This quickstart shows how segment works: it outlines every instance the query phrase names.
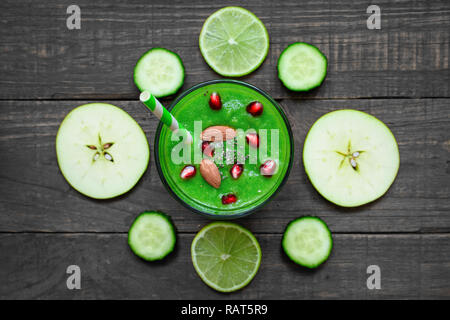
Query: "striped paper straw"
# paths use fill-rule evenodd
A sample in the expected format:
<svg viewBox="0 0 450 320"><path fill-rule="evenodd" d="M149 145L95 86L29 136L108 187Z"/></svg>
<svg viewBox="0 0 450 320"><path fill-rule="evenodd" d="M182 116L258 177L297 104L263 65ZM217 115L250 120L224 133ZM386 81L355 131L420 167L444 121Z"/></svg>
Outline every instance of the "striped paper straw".
<svg viewBox="0 0 450 320"><path fill-rule="evenodd" d="M178 122L172 114L159 102L152 94L147 91L143 91L140 95L140 100L146 107L152 111L155 116L162 122L169 127L171 131L175 132L179 130L185 130L186 134L186 138L185 142L190 145L193 141L192 137L189 131L183 128Z"/></svg>

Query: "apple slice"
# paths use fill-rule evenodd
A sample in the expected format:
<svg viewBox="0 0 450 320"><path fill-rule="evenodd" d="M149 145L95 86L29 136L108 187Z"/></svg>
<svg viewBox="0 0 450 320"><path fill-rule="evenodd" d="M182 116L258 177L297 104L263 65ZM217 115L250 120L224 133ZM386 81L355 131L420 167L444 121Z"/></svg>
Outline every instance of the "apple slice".
<svg viewBox="0 0 450 320"><path fill-rule="evenodd" d="M103 103L93 103L80 106L71 111L64 119L59 129L56 139L56 151L59 166L63 175L70 185L84 195L98 199L105 199L115 197L129 191L139 180L147 168L149 160L149 147L147 139L142 129L130 115L118 107Z"/></svg>
<svg viewBox="0 0 450 320"><path fill-rule="evenodd" d="M380 197L389 189L397 174L399 167L399 150L394 136L387 126L376 118L364 112L353 110L340 110L325 114L313 124L305 140L303 152L303 161L306 173L313 185L320 194L328 200L340 206L349 207L359 206L375 200Z"/></svg>

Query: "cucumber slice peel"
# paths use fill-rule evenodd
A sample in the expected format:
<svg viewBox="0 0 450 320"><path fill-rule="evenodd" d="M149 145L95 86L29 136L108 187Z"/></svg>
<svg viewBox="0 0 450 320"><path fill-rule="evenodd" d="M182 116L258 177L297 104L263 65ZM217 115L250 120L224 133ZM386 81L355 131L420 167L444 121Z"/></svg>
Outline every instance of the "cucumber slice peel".
<svg viewBox="0 0 450 320"><path fill-rule="evenodd" d="M147 90L157 97L162 97L174 94L180 89L184 82L184 67L181 58L175 53L164 48L152 48L141 56L136 65L134 71L134 82L141 92Z"/></svg>
<svg viewBox="0 0 450 320"><path fill-rule="evenodd" d="M331 233L326 224L320 218L316 217L305 216L296 219L290 222L287 226L283 236L282 243L283 250L290 259L300 265L309 268L315 268L317 267L327 260L332 250L333 244Z"/></svg>
<svg viewBox="0 0 450 320"><path fill-rule="evenodd" d="M128 243L132 251L141 258L148 261L161 260L173 251L176 241L176 231L169 217L165 213L153 211L151 212L143 212L137 217L130 228L128 235Z"/></svg>
<svg viewBox="0 0 450 320"><path fill-rule="evenodd" d="M277 68L278 70L278 76L285 87L293 91L308 91L321 85L327 74L327 58L318 48L310 44L302 42L298 42L290 45L282 52L278 60Z"/></svg>

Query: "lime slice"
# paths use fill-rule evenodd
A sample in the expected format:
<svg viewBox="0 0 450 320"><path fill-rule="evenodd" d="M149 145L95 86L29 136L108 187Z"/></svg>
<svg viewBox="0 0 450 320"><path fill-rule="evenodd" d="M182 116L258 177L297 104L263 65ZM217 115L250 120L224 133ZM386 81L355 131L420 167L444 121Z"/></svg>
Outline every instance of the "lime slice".
<svg viewBox="0 0 450 320"><path fill-rule="evenodd" d="M261 258L261 250L257 240L250 231L234 223L226 222L214 222L204 227L197 235L192 242L191 251L192 259L194 267L201 279L209 286L218 291L225 292L230 292L235 291L244 287L253 279L259 269Z"/></svg>
<svg viewBox="0 0 450 320"><path fill-rule="evenodd" d="M237 77L246 75L258 68L262 63L267 55L269 46L269 37L266 29L264 25L254 14L247 10L240 7L225 7L212 14L205 22L202 28L199 39L199 44L202 55L210 67L222 76L226 76Z"/></svg>

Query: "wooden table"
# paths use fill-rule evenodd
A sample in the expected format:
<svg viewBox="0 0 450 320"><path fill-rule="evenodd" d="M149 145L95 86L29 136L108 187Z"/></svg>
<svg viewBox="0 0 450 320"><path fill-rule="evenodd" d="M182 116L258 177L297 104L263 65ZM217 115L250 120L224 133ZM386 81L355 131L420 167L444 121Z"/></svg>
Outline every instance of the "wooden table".
<svg viewBox="0 0 450 320"><path fill-rule="evenodd" d="M259 0L230 2L146 0L133 1L1 0L0 8L0 299L47 298L90 299L94 298L183 299L307 299L450 298L450 76L449 65L450 29L450 1L375 1L381 9L381 30L369 30L366 26L368 1L277 1ZM258 70L242 79L267 91L282 105L291 123L295 138L295 158L292 172L281 192L262 210L237 222L254 232L262 247L263 257L260 271L248 288L226 296L209 289L196 274L190 261L190 244L197 231L210 221L185 209L167 193L156 171L153 155L156 119L139 105L138 92L132 81L133 68L139 56L151 47L162 46L179 53L186 67L186 79L182 91L199 82L221 78L207 66L198 50L198 36L204 20L217 9L232 4L244 6L254 12L266 24L271 40L269 56ZM401 163L397 179L385 196L374 203L353 209L340 208L326 201L314 190L304 171L301 155L305 135L316 119L327 112L343 108L352 108L365 111L379 118L391 128L399 144ZM93 101L111 102L129 112L143 128L151 145L151 164L139 184L128 194L112 200L96 201L83 196L69 186L59 171L55 154L55 135L64 116L74 107ZM316 215L324 219L332 230L335 246L329 261L316 271L305 270L289 262L280 249L281 234L289 220L302 215ZM176 252L161 263L146 263L135 257L127 246L127 230L137 214L147 209L164 211L172 217L179 232ZM276 65L279 54L289 43L303 41L317 45L329 58L328 76L321 87L308 93L293 93L283 87L277 77ZM68 30L66 8L74 2L81 8L81 30ZM81 267L81 290L68 290L66 269L70 264ZM381 290L369 290L366 285L368 265L378 265L381 270ZM168 106L174 97L162 101Z"/></svg>

